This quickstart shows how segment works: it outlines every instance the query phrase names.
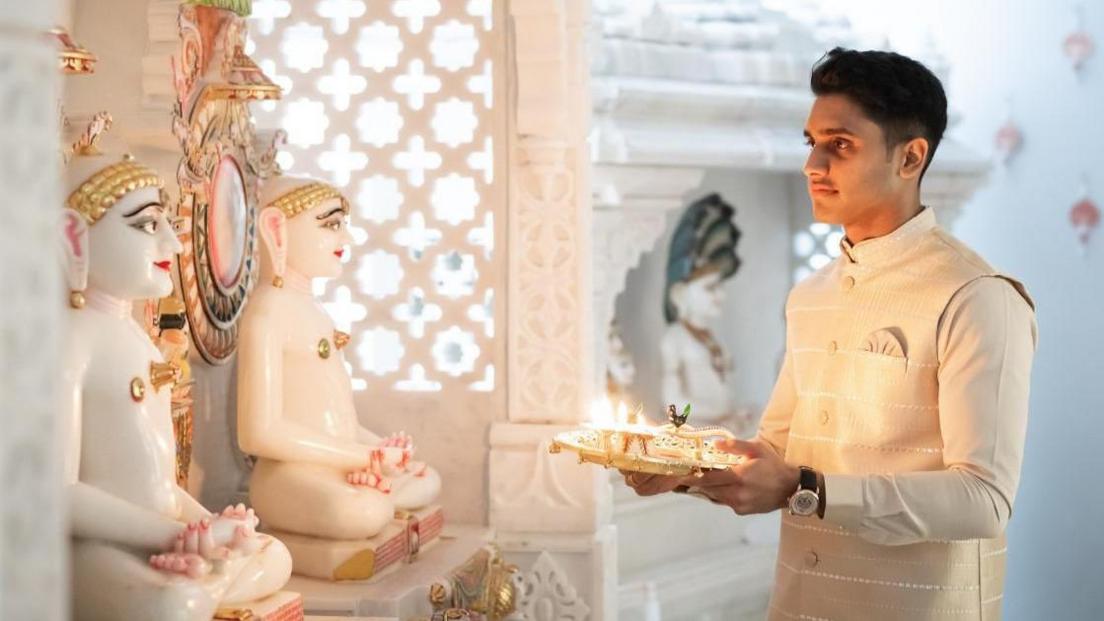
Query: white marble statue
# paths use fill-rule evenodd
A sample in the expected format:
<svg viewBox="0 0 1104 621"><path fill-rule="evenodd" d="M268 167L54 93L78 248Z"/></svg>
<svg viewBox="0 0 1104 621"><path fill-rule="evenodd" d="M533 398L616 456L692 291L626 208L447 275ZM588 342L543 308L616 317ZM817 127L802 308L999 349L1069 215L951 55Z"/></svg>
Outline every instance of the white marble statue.
<svg viewBox="0 0 1104 621"><path fill-rule="evenodd" d="M347 221L349 210L347 200L329 185L306 178L279 176L265 181L259 218L265 272L242 318L238 355L238 426L241 449L258 458L250 480L250 501L267 527L280 531L332 540L353 540L374 537L392 520L396 509L415 510L429 505L439 494L441 482L437 471L413 459L412 439L400 433L383 439L360 424L341 350L349 336L336 331L332 320L312 292L312 279L338 277L350 237Z"/></svg>
<svg viewBox="0 0 1104 621"><path fill-rule="evenodd" d="M130 158L97 154L93 139L67 164L68 199L60 232L70 295L69 328L61 382L65 425L65 475L69 493L72 546L73 617L78 620L115 621L134 619L209 621L217 608L246 604L277 592L290 577L291 558L279 540L255 532L256 518L241 505L213 515L176 483L175 447L170 407L173 379L178 376L131 314L135 300L164 297L173 290L170 267L181 246L166 215L159 176Z"/></svg>
<svg viewBox="0 0 1104 621"><path fill-rule="evenodd" d="M739 408L727 380L733 368L731 360L713 334L711 324L721 315L724 281L735 273L740 263L734 250L741 233L731 221L734 210L717 195L712 194L690 205L681 218L672 237L667 266L666 297L664 307L667 326L660 345L663 368L662 390L664 402L681 408L688 403L692 405L692 415L697 424L717 424L726 426L739 435L746 433L751 422L746 412Z"/></svg>
<svg viewBox="0 0 1104 621"><path fill-rule="evenodd" d="M611 324L607 336L607 370L606 374L607 384L606 388L607 398L613 403L621 402L631 405L632 400L630 391L636 375L636 368L631 354L624 342L618 322L614 320Z"/></svg>

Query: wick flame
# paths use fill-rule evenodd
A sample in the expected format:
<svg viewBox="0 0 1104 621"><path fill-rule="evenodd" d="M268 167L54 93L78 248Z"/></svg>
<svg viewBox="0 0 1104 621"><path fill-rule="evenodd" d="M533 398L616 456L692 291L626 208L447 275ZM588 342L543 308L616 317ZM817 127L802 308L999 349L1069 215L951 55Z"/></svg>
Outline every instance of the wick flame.
<svg viewBox="0 0 1104 621"><path fill-rule="evenodd" d="M608 399L604 398L599 398L592 402L590 410L590 423L594 426L600 428L608 428L613 426L615 422L612 405Z"/></svg>

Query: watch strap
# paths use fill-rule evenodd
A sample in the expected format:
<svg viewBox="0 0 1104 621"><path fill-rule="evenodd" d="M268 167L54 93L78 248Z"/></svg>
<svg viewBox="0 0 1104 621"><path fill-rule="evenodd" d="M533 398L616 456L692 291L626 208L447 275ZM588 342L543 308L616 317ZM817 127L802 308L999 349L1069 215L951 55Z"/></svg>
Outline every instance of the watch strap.
<svg viewBox="0 0 1104 621"><path fill-rule="evenodd" d="M819 490L818 479L817 473L814 469L804 466L799 466L799 490L810 490L816 492Z"/></svg>

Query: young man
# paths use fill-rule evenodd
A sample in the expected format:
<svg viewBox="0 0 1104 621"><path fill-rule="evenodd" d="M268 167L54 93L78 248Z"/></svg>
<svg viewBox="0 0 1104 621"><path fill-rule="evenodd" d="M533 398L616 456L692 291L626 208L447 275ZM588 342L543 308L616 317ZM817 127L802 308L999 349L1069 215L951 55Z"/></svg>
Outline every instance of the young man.
<svg viewBox="0 0 1104 621"><path fill-rule="evenodd" d="M999 619L1005 558L1004 532L1018 484L1027 418L1030 368L1037 338L1032 301L1019 283L999 273L937 225L933 211L920 203L920 183L946 127L946 98L939 80L921 64L896 53L834 49L815 65L810 82L815 98L804 132L811 150L804 168L816 220L844 227L841 257L793 288L786 306L787 340L784 363L755 440L729 442L724 449L747 456L741 465L697 479L627 474L626 481L642 495L688 490L745 515L785 509L769 619Z"/></svg>

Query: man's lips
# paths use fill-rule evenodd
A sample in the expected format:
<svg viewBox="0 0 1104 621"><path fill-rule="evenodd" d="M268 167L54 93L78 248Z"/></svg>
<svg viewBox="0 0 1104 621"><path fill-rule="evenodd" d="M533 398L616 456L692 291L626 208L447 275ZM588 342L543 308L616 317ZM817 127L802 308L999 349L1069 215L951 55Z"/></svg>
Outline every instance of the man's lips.
<svg viewBox="0 0 1104 621"><path fill-rule="evenodd" d="M809 191L814 194L834 194L839 192L834 187L826 185L815 184L811 184L809 187Z"/></svg>
<svg viewBox="0 0 1104 621"><path fill-rule="evenodd" d="M171 261L166 260L166 261L153 262L155 266L167 272L170 271L171 265Z"/></svg>

